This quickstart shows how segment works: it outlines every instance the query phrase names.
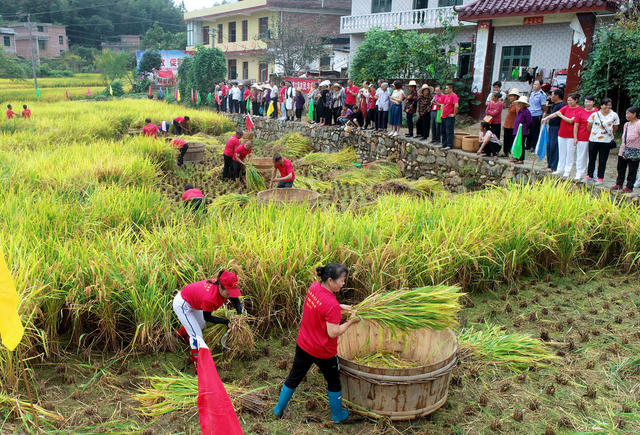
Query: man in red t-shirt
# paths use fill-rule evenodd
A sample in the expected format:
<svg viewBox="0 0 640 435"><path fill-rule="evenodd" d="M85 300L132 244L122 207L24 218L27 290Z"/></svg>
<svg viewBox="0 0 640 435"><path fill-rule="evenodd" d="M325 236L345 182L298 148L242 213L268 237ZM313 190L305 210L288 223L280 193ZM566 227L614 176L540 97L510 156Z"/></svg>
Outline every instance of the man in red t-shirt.
<svg viewBox="0 0 640 435"><path fill-rule="evenodd" d="M174 127L176 131L176 134L181 134L183 133L183 129L188 125L190 119L188 115L183 117L178 117L174 118L173 123Z"/></svg>
<svg viewBox="0 0 640 435"><path fill-rule="evenodd" d="M145 125L142 130L143 135L145 136L149 136L155 138L157 137L157 133L159 132L159 128L154 124L152 123L150 118L146 118L145 121Z"/></svg>
<svg viewBox="0 0 640 435"><path fill-rule="evenodd" d="M6 113L7 119L12 119L15 113L12 109L12 107L9 103L9 105L7 105L7 109Z"/></svg>
<svg viewBox="0 0 640 435"><path fill-rule="evenodd" d="M250 158L248 157L252 152L252 141L248 140L247 142L236 147L233 158L233 180L237 180L241 177L242 169L246 164Z"/></svg>
<svg viewBox="0 0 640 435"><path fill-rule="evenodd" d="M240 145L240 140L243 135L243 129L238 128L235 133L227 141L223 153L223 160L224 162L222 178L225 179L233 179L233 170L234 164L233 162L236 148Z"/></svg>
<svg viewBox="0 0 640 435"><path fill-rule="evenodd" d="M172 140L169 138L167 138L166 141L169 141L170 145L171 145L180 151L177 161L178 168L183 166L183 162L184 156L186 153L188 149L188 143L183 140L179 138L176 138Z"/></svg>
<svg viewBox="0 0 640 435"><path fill-rule="evenodd" d="M357 86L355 86L352 80L348 80L346 89L345 90L345 105L352 110L356 107L356 96L358 95L359 89Z"/></svg>
<svg viewBox="0 0 640 435"><path fill-rule="evenodd" d="M276 153L273 158L274 166L272 174L272 178L269 187L271 188L273 182L277 182L277 188L291 188L295 179L295 175L292 164L290 160L282 157L281 155ZM280 177L276 178L276 169L280 172Z"/></svg>
<svg viewBox="0 0 640 435"><path fill-rule="evenodd" d="M204 209L204 196L202 192L198 189L194 188L194 186L188 183L185 187L185 191L180 198L185 202L185 207L189 207L194 210L198 210L202 206Z"/></svg>
<svg viewBox="0 0 640 435"><path fill-rule="evenodd" d="M445 95L438 100L438 103L442 105L442 113L441 117L442 125L442 143L443 149L449 149L453 148L455 119L459 106L458 101L458 97L454 92L454 85L450 83L445 86Z"/></svg>
<svg viewBox="0 0 640 435"><path fill-rule="evenodd" d="M30 108L29 110L26 104L24 105L23 106L22 117L26 119L30 119L31 113Z"/></svg>

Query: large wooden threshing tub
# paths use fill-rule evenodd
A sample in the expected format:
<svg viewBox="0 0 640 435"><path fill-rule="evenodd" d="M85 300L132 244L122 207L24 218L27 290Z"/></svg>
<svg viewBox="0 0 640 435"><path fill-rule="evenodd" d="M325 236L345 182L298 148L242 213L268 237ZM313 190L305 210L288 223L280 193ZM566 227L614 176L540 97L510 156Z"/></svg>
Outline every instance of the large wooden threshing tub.
<svg viewBox="0 0 640 435"><path fill-rule="evenodd" d="M257 194L257 201L262 204L266 204L272 201L284 203L302 203L312 205L316 204L320 195L319 193L311 190L291 188L275 188L262 191Z"/></svg>
<svg viewBox="0 0 640 435"><path fill-rule="evenodd" d="M272 158L268 157L257 157L255 158L251 158L250 162L251 162L259 173L264 176L268 183L270 179L274 165Z"/></svg>
<svg viewBox="0 0 640 435"><path fill-rule="evenodd" d="M452 330L435 331L430 329L422 329L392 337L389 331L369 322L361 322L352 326L339 338L338 351L342 388L344 398L371 411L394 420L408 420L428 415L441 407L447 400L450 373L458 361L458 353L457 340ZM355 363L352 359L358 354L378 351L379 350L394 351L406 359L425 363L421 366L404 369L379 368L366 366Z"/></svg>
<svg viewBox="0 0 640 435"><path fill-rule="evenodd" d="M205 157L205 150L206 148L204 143L196 142L189 142L187 150L184 156L184 162L194 163L198 163L204 161Z"/></svg>

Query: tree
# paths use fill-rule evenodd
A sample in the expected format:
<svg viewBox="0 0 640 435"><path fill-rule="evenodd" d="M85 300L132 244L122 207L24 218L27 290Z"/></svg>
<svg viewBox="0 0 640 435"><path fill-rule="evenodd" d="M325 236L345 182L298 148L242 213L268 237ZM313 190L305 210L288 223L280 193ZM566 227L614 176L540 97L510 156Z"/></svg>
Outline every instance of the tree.
<svg viewBox="0 0 640 435"><path fill-rule="evenodd" d="M105 51L95 58L95 64L98 71L100 72L107 82L111 82L117 79L122 78L128 75L130 68L130 56L126 53L115 54L110 51Z"/></svg>
<svg viewBox="0 0 640 435"><path fill-rule="evenodd" d="M169 31L165 31L157 22L152 27L148 29L141 39L141 47L146 50L150 49L159 50L184 50L186 47L186 32L173 33Z"/></svg>
<svg viewBox="0 0 640 435"><path fill-rule="evenodd" d="M159 52L155 50L147 50L143 55L139 67L139 73L149 73L156 69L156 70L160 68L162 64L162 58Z"/></svg>
<svg viewBox="0 0 640 435"><path fill-rule="evenodd" d="M27 76L27 72L26 68L15 59L4 55L0 54L0 78L24 78Z"/></svg>
<svg viewBox="0 0 640 435"><path fill-rule="evenodd" d="M611 97L614 101L614 110L619 113L624 111L629 105L640 105L640 55L638 48L640 44L640 13L631 9L621 14L618 21L610 27L603 27L597 34L592 51L590 52L586 62L580 88L582 95L593 95L598 100L604 97Z"/></svg>
<svg viewBox="0 0 640 435"><path fill-rule="evenodd" d="M227 71L226 64L226 59L222 51L216 48L207 48L201 45L198 46L189 69L188 76L188 88L196 90L203 96L215 91L215 85L224 79Z"/></svg>
<svg viewBox="0 0 640 435"><path fill-rule="evenodd" d="M326 40L322 34L320 21L316 20L308 26L301 26L291 18L285 18L285 21L277 20L266 36L261 39L266 45L266 53L263 58L265 62L274 64L282 69L285 75L293 75L308 69L309 64L319 59L326 54Z"/></svg>
<svg viewBox="0 0 640 435"><path fill-rule="evenodd" d="M375 27L366 32L364 41L358 48L350 67L350 77L358 82L365 80L373 81L379 78L409 78L432 79L442 82L452 79L455 75L456 67L450 63L450 57L457 49L453 41L458 29L443 21L443 29L438 33L428 33L413 31L405 31L397 29L391 32Z"/></svg>

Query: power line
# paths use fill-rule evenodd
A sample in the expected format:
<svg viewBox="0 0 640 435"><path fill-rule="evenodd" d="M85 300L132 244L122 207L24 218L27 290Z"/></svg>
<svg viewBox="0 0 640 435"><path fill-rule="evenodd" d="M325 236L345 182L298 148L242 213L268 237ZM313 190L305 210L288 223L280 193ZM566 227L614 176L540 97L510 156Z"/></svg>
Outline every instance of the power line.
<svg viewBox="0 0 640 435"><path fill-rule="evenodd" d="M38 15L43 15L55 13L72 11L88 9L96 8L106 6L112 6L114 3L106 3L108 4L90 6L74 8L62 9L57 10L53 11L38 12L30 13L31 16ZM15 19L19 19L28 13L24 13L19 13L11 14L17 18Z"/></svg>

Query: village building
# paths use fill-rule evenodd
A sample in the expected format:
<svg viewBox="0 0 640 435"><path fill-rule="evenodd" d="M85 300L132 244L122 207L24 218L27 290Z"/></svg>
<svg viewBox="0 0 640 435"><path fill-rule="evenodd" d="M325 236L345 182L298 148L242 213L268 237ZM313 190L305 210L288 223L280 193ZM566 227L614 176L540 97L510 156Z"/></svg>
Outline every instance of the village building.
<svg viewBox="0 0 640 435"><path fill-rule="evenodd" d="M15 32L15 54L20 57L30 59L31 55L30 37L34 42L36 59L45 58L60 58L65 52L69 51L68 39L66 33L66 27L55 25L48 23L31 23L31 37L29 30L29 23L11 23L4 26L11 29Z"/></svg>
<svg viewBox="0 0 640 435"><path fill-rule="evenodd" d="M114 53L134 53L139 49L140 45L141 39L140 35L119 35L115 37L110 41L100 43L101 45L102 51L110 51Z"/></svg>
<svg viewBox="0 0 640 435"><path fill-rule="evenodd" d="M184 13L184 20L187 24L187 50L195 50L196 46L201 44L207 47L221 49L227 58L227 79L232 80L243 80L266 81L270 75L280 73L274 64L265 61L266 44L261 40L269 37L276 22L294 23L302 28L312 28L312 23L319 22L322 36L339 36L340 17L349 13L350 0L242 0L236 2ZM328 58L318 59L317 65L309 65L310 69L326 69L335 65L346 71L346 56L338 54L335 59Z"/></svg>
<svg viewBox="0 0 640 435"><path fill-rule="evenodd" d="M15 35L15 31L11 28L4 27L0 27L0 37L2 40L2 52L4 55L8 55L12 56L16 55Z"/></svg>

